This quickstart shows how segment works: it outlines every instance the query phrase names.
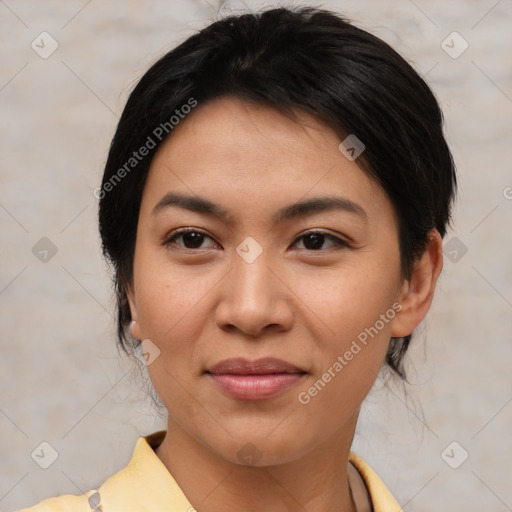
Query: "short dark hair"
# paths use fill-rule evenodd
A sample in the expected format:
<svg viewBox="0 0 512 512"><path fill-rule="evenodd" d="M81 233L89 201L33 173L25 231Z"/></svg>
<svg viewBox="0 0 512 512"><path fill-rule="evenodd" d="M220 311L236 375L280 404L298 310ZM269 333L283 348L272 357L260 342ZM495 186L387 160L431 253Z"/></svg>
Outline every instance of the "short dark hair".
<svg viewBox="0 0 512 512"><path fill-rule="evenodd" d="M133 265L138 217L144 187L152 159L157 149L172 132L172 118L185 111L184 105L202 104L215 98L229 97L267 105L296 120L296 111L309 113L334 130L342 139L353 133L366 147L357 160L358 165L381 185L391 200L398 218L402 275L409 277L415 261L426 248L430 231L435 228L444 237L456 188L455 166L443 133L443 114L430 88L414 69L388 44L331 11L303 6L291 8L276 8L222 18L199 31L159 59L142 77L129 96L111 144L99 195L99 224L103 253L113 267L117 306L117 333L119 345L128 353L126 342L133 342L128 332L131 315L127 299L127 286L133 281ZM402 379L406 378L403 359L411 340L411 335L391 340L385 361ZM135 159L134 154L143 146L150 148L146 157Z"/></svg>

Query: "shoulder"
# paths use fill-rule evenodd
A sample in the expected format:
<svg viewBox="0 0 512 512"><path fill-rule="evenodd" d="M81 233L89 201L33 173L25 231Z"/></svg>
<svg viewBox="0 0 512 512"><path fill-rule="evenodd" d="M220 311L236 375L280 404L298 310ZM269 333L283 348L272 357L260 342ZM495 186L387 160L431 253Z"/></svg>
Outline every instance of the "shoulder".
<svg viewBox="0 0 512 512"><path fill-rule="evenodd" d="M165 482L160 487L169 488L172 481L167 471L153 450L164 438L166 431L162 430L146 436L139 436L133 453L128 465L104 481L99 488L90 490L82 495L73 495L69 494L48 498L28 508L20 509L15 512L102 512L102 502L108 502L111 510L141 510L142 508L133 508L133 505L140 503L139 496L143 496L147 502L147 489L152 489L151 495L157 495L163 491L159 487L158 482Z"/></svg>
<svg viewBox="0 0 512 512"><path fill-rule="evenodd" d="M93 495L96 491L90 491L82 495L63 495L46 499L37 504L27 508L21 509L15 512L90 512L95 510L95 507L90 505L89 497Z"/></svg>

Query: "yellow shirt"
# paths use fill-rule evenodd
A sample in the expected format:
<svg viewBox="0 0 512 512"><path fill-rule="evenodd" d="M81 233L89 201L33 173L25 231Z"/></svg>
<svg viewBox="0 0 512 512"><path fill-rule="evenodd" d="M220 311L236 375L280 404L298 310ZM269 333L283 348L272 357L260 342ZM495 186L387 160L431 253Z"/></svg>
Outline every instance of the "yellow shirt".
<svg viewBox="0 0 512 512"><path fill-rule="evenodd" d="M131 459L126 467L106 480L97 490L92 490L80 496L72 495L63 495L47 499L32 507L17 512L189 512L195 511L174 479L154 451L164 438L166 431L162 430L138 439ZM349 459L358 471L366 485L371 497L374 512L402 512L400 507L378 476L362 459L350 451Z"/></svg>

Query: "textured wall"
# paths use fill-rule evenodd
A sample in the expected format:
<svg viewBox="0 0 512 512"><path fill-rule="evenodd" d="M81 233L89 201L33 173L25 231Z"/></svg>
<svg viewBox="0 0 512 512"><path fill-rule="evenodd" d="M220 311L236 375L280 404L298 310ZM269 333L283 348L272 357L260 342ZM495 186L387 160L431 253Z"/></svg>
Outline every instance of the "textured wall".
<svg viewBox="0 0 512 512"><path fill-rule="evenodd" d="M98 186L111 137L130 88L152 61L215 16L214 0L138 1L91 0L69 1L1 0L0 5L1 72L0 303L2 357L0 361L0 510L10 511L62 493L77 493L93 488L128 462L137 436L164 427L164 421L152 407L142 380L131 370L132 365L119 356L114 343L114 308L106 266L101 259L96 225L97 203L92 190ZM376 469L407 512L449 510L471 512L512 510L511 464L512 382L510 367L512 352L512 193L511 150L512 90L510 61L512 8L511 0L391 1L364 0L311 2L343 13L399 50L431 83L445 112L447 136L458 167L460 184L454 228L445 238L445 267L432 310L411 351L413 385L407 386L407 399L399 388L385 388L380 381L367 399L359 422L354 449ZM59 456L48 469L41 469L30 456L43 440L53 446ZM225 2L221 12L239 8L241 3ZM250 9L268 4L248 1Z"/></svg>

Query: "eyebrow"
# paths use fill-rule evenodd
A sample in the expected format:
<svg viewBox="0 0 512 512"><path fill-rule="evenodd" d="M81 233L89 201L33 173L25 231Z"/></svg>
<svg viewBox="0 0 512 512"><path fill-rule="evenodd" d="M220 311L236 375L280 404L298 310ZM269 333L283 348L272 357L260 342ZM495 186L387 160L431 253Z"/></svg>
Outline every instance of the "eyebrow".
<svg viewBox="0 0 512 512"><path fill-rule="evenodd" d="M336 210L340 210L357 215L363 220L368 221L368 216L364 209L356 203L346 198L338 196L325 196L321 197L316 197L294 203L286 206L278 210L272 217L273 223L277 225L294 218L303 217L309 214L313 213ZM231 217L230 212L221 206L212 202L208 199L197 196L192 196L171 192L164 195L154 207L151 213L152 216L156 215L166 208L175 206L195 212L210 215L229 223Z"/></svg>

